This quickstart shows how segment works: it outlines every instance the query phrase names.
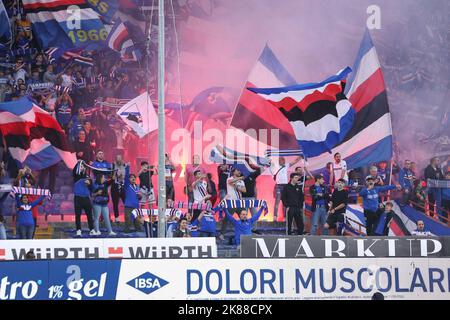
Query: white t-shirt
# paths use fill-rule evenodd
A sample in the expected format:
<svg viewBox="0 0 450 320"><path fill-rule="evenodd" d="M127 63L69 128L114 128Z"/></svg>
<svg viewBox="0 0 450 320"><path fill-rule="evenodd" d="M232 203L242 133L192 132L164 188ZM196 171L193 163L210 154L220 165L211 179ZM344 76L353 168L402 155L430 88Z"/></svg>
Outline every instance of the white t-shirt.
<svg viewBox="0 0 450 320"><path fill-rule="evenodd" d="M238 191L237 187L245 187L245 184L243 180L240 180L235 183L234 186L229 184L229 180L230 181L235 178L231 177L227 179L227 195L226 199L233 200L240 200L242 199L242 195L240 191Z"/></svg>
<svg viewBox="0 0 450 320"><path fill-rule="evenodd" d="M287 163L283 166L281 166L277 164L270 167L270 171L273 176L277 175L276 176L276 184L287 184L289 183L289 179L288 172L290 167L289 163Z"/></svg>
<svg viewBox="0 0 450 320"><path fill-rule="evenodd" d="M64 74L61 76L62 80L62 85L63 87L67 87L72 88L73 82L72 76L66 75L68 74Z"/></svg>
<svg viewBox="0 0 450 320"><path fill-rule="evenodd" d="M21 68L22 69L17 70L15 74L14 75L14 79L17 83L18 79L22 79L24 83L25 81L26 76L26 72L25 70Z"/></svg>
<svg viewBox="0 0 450 320"><path fill-rule="evenodd" d="M342 171L345 171L345 175L343 176L343 180L348 181L348 176L347 165L345 160L341 160L339 164L335 162L333 162L333 166L334 178L335 182L339 180L341 177Z"/></svg>
<svg viewBox="0 0 450 320"><path fill-rule="evenodd" d="M193 189L194 204L195 203L202 203L204 199L208 194L207 189L207 182L205 181L201 181L200 183L196 184L196 185Z"/></svg>
<svg viewBox="0 0 450 320"><path fill-rule="evenodd" d="M424 236L424 237L428 236L432 236L431 232L429 231L425 231L425 230L423 231L415 230L411 232L411 235L416 236Z"/></svg>

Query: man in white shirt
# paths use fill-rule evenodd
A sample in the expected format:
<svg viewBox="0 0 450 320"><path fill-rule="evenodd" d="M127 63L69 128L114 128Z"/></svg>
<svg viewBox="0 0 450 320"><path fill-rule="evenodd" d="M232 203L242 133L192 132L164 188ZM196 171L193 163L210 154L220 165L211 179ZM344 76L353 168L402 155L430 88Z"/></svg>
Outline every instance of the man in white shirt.
<svg viewBox="0 0 450 320"><path fill-rule="evenodd" d="M431 232L426 230L425 231L424 223L422 220L418 220L416 224L417 225L417 229L411 232L411 235L416 236L424 237L431 236L432 236Z"/></svg>
<svg viewBox="0 0 450 320"><path fill-rule="evenodd" d="M272 163L269 169L275 181L274 194L275 201L274 206L274 221L277 221L279 208L279 204L281 199L281 195L282 191L289 181L289 168L297 163L301 158L300 156L295 158L292 162L286 164L286 159L283 157L279 157L278 164ZM285 209L283 205L283 212L285 212Z"/></svg>
<svg viewBox="0 0 450 320"><path fill-rule="evenodd" d="M227 194L225 200L242 200L242 193L247 191L245 185L244 181L245 177L242 174L239 169L235 168L231 168L231 176L227 180ZM224 234L225 234L228 222L228 218L225 216L222 220L222 224L219 238L224 241ZM233 214L235 212L233 209L229 209L230 214ZM237 213L241 209L235 209Z"/></svg>
<svg viewBox="0 0 450 320"><path fill-rule="evenodd" d="M202 204L206 202L211 196L212 195L208 194L207 188L206 175L201 172L203 171L199 170L196 170L193 175L195 180L192 184L193 196L194 204ZM202 210L197 209L193 209L193 214L192 221L196 220L200 214Z"/></svg>
<svg viewBox="0 0 450 320"><path fill-rule="evenodd" d="M341 159L341 154L337 152L334 156L334 159L332 167L333 167L334 179L334 183L335 183L340 179L344 179L348 184L348 173L346 161Z"/></svg>
<svg viewBox="0 0 450 320"><path fill-rule="evenodd" d="M241 200L242 198L242 192L246 192L246 189L244 181L245 178L243 177L241 172L236 168L233 168L231 173L231 177L227 179L227 195L225 199L230 200Z"/></svg>
<svg viewBox="0 0 450 320"><path fill-rule="evenodd" d="M192 184L194 203L199 204L205 203L205 202L212 196L208 194L207 187L207 182L205 181L206 177L200 170L196 170L194 173L194 181Z"/></svg>
<svg viewBox="0 0 450 320"><path fill-rule="evenodd" d="M67 87L72 88L73 84L72 70L69 68L65 70L64 74L62 74L61 79L62 77L62 81L61 85L64 87Z"/></svg>

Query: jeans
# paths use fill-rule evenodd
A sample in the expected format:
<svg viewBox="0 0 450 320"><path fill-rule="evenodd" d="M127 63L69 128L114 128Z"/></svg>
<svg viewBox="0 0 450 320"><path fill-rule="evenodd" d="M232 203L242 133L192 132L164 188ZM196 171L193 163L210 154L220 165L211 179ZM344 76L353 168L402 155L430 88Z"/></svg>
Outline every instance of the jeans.
<svg viewBox="0 0 450 320"><path fill-rule="evenodd" d="M274 218L278 217L279 205L281 198L281 194L283 190L286 185L284 184L276 184L274 188L274 196L275 200L274 207ZM283 205L283 213L285 216L285 209Z"/></svg>
<svg viewBox="0 0 450 320"><path fill-rule="evenodd" d="M2 224L0 221L0 240L5 240L7 239L5 226L3 222Z"/></svg>
<svg viewBox="0 0 450 320"><path fill-rule="evenodd" d="M95 204L93 206L94 226L94 230L98 232L99 230L99 223L100 215L104 216L103 217L104 222L107 229L108 233L112 233L111 221L110 223L109 213L109 209L107 205L103 206Z"/></svg>
<svg viewBox="0 0 450 320"><path fill-rule="evenodd" d="M34 226L32 225L19 225L18 228L19 238L22 239L33 239Z"/></svg>
<svg viewBox="0 0 450 320"><path fill-rule="evenodd" d="M327 235L328 234L328 230L327 229L323 229L323 227L326 222L327 218L327 214L326 207L322 205L323 206L316 206L316 209L313 214L311 225L310 234L313 235L317 235L318 227L318 223L320 223L320 228L322 229L322 233L323 235Z"/></svg>

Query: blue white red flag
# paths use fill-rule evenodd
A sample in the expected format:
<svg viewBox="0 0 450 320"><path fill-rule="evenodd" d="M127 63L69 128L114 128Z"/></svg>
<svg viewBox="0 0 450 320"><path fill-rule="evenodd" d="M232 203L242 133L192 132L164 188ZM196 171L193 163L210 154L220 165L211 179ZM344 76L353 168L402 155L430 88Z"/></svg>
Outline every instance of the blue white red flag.
<svg viewBox="0 0 450 320"><path fill-rule="evenodd" d="M4 103L0 103L0 130L4 138L9 151L12 157L22 166L27 165L33 170L40 170L51 166L63 160L67 166L72 169L76 163L76 154L71 152L65 132L61 128L57 121L48 113L33 103L27 96L18 100Z"/></svg>
<svg viewBox="0 0 450 320"><path fill-rule="evenodd" d="M108 47L121 54L121 59L126 62L133 61L138 61L141 56L140 51L136 47L131 35L126 24L119 19L118 19L113 27L110 31L108 36L106 40Z"/></svg>
<svg viewBox="0 0 450 320"><path fill-rule="evenodd" d="M86 0L22 0L27 17L30 21L38 42L42 49L46 49L50 47L68 48L85 46L87 50L97 49L104 46L107 33L98 13L93 10L89 5Z"/></svg>
<svg viewBox="0 0 450 320"><path fill-rule="evenodd" d="M276 88L249 88L247 89L259 95L281 111L291 124L298 142L301 147L304 154L307 158L317 156L325 152L331 152L331 149L343 140L352 127L355 114L355 112L350 103L343 93L346 77L352 70L347 67L335 75L319 83L300 84L286 87Z"/></svg>
<svg viewBox="0 0 450 320"><path fill-rule="evenodd" d="M268 141L268 145L276 148L285 149L298 149L298 144L291 125L281 112L270 104L267 100L245 88L258 87L263 88L293 85L297 83L278 59L268 45L266 45L250 73L232 117L230 126L246 131L252 128L258 132L261 129L270 131L273 130L279 130L279 141Z"/></svg>
<svg viewBox="0 0 450 320"><path fill-rule="evenodd" d="M392 127L385 83L380 63L373 43L368 30L366 30L358 53L354 64L352 68L353 72L349 75L347 83L345 87L345 94L354 109L356 113L352 128L348 133L343 141L331 150L333 154L339 152L346 162L349 169L361 167L392 158ZM327 151L319 155L308 159L310 170L316 170L324 168L330 160L330 155Z"/></svg>

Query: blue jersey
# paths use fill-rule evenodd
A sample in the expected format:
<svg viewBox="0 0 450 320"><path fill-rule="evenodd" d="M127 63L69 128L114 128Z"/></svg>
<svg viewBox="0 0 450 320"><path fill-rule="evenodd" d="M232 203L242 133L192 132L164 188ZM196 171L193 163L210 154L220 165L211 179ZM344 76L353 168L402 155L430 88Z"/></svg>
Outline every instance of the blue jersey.
<svg viewBox="0 0 450 320"><path fill-rule="evenodd" d="M103 206L107 206L108 202L109 202L108 185L107 183L102 184L98 184L94 182L93 185L92 189L92 193L94 194L101 190L103 192L99 195L95 195L93 198L93 203L97 205Z"/></svg>
<svg viewBox="0 0 450 320"><path fill-rule="evenodd" d="M250 218L252 219L241 220L237 220L229 213L227 209L225 209L225 212L229 220L231 221L235 228L235 241L236 245L240 245L240 239L241 235L251 235L252 231L253 223L257 221L259 218L264 208L262 207L255 215Z"/></svg>
<svg viewBox="0 0 450 320"><path fill-rule="evenodd" d="M42 196L32 202L27 204L23 204L20 200L19 196L17 194L16 198L17 214L16 212L17 223L18 225L29 226L34 226L35 224L32 213L32 209L40 203L45 197L46 196Z"/></svg>
<svg viewBox="0 0 450 320"><path fill-rule="evenodd" d="M90 186L88 186L85 182L87 178L82 178L75 182L74 187L74 195L80 197L90 197Z"/></svg>
<svg viewBox="0 0 450 320"><path fill-rule="evenodd" d="M139 208L139 203L138 194L140 189L138 185L136 184L132 185L129 180L130 175L129 171L130 169L128 165L125 169L124 187L125 193L125 201L124 206L130 208L135 208L135 209Z"/></svg>
<svg viewBox="0 0 450 320"><path fill-rule="evenodd" d="M211 214L205 213L202 218L200 222L200 231L212 233L215 233L216 231L216 222L213 215Z"/></svg>
<svg viewBox="0 0 450 320"><path fill-rule="evenodd" d="M414 176L413 172L410 169L404 168L400 170L399 175L399 183L403 189L407 189L411 190L413 186L410 179L414 177Z"/></svg>
<svg viewBox="0 0 450 320"><path fill-rule="evenodd" d="M373 189L369 190L366 188L360 191L359 195L364 198L363 199L363 206L364 210L369 210L375 212L378 210L379 202L379 192L381 192L395 189L396 187L393 185L388 185L386 186L374 187Z"/></svg>
<svg viewBox="0 0 450 320"><path fill-rule="evenodd" d="M111 170L112 166L112 164L111 164L106 161L101 161L101 162L96 160L96 161L93 162L92 167L96 168L101 169ZM94 174L101 173L103 172L94 170ZM106 174L109 174L109 172L106 172Z"/></svg>
<svg viewBox="0 0 450 320"><path fill-rule="evenodd" d="M188 223L187 229L191 232L191 237L198 237L198 228L199 222L197 218L196 220L191 223Z"/></svg>

